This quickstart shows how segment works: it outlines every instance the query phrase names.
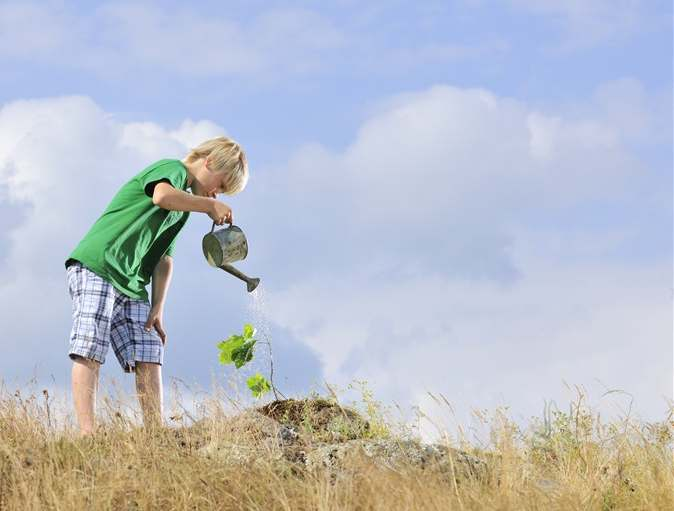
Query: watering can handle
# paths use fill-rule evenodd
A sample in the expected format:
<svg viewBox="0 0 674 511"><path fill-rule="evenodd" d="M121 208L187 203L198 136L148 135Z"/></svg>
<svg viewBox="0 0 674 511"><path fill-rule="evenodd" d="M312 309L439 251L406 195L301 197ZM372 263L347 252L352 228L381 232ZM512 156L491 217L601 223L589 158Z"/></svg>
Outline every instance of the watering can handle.
<svg viewBox="0 0 674 511"><path fill-rule="evenodd" d="M214 230L216 225L215 221L213 221L212 227L210 233L213 233ZM230 228L232 225L231 223L227 225L229 225Z"/></svg>

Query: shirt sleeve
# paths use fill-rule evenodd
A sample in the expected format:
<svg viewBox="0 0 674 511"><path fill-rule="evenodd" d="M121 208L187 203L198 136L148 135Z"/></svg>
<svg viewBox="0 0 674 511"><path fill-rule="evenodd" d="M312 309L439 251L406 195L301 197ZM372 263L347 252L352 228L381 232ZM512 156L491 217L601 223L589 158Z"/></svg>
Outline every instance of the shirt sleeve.
<svg viewBox="0 0 674 511"><path fill-rule="evenodd" d="M172 241L166 251L164 255L166 255L172 257L173 257L174 252L177 238L177 235Z"/></svg>
<svg viewBox="0 0 674 511"><path fill-rule="evenodd" d="M140 183L146 195L151 198L153 195L156 184L160 182L166 182L177 189L182 189L182 185L185 172L184 168L177 162L158 164L140 176Z"/></svg>

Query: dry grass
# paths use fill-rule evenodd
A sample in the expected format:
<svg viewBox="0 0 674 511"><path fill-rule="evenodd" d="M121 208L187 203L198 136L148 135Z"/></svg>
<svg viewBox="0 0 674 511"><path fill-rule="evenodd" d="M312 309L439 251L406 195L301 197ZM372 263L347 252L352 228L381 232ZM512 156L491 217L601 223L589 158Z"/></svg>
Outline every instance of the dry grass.
<svg viewBox="0 0 674 511"><path fill-rule="evenodd" d="M461 442L456 446L486 461L489 471L485 477L450 477L432 467L402 466L386 468L361 455L346 460L336 475L326 467L310 469L279 456L279 449L244 428L233 427L232 412L224 409L221 397L214 398L195 427L184 415L170 428L149 432L134 424L121 404L98 404L103 411L98 433L93 438L78 438L70 417L57 416L47 395L22 396L4 391L0 397L0 510L140 509L361 510L414 510L418 509L501 510L543 509L548 510L674 509L674 470L672 460L674 429L672 414L659 424L647 424L628 419L606 424L579 402L566 413L558 413L534 422L524 432L499 411L491 421L491 442L486 450ZM372 437L410 436L401 425L390 424L374 412L381 409L368 399L362 413L371 425L366 434ZM214 438L258 453L243 463L235 457L203 455L203 445ZM310 450L314 431L303 431Z"/></svg>

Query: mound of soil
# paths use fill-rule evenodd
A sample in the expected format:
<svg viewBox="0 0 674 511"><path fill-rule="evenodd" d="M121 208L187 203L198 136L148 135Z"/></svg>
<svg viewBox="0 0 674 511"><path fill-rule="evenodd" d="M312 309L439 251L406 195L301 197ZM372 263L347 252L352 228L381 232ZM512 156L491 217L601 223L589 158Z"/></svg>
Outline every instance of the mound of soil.
<svg viewBox="0 0 674 511"><path fill-rule="evenodd" d="M299 400L293 399L277 400L255 409L256 411L299 433L308 433L313 436L339 442L366 437L370 427L369 422L352 409L342 406L337 403L320 398Z"/></svg>
<svg viewBox="0 0 674 511"><path fill-rule="evenodd" d="M352 462L360 460L396 470L406 466L436 470L453 478L486 477L486 462L467 453L439 444L426 445L417 440L407 440L395 438L374 438L368 421L354 410L325 399L279 399L257 408L251 408L225 420L205 420L183 430L176 436L182 447L210 459L218 459L230 465L251 466L257 464L278 464L282 468L290 461L293 473L299 474L321 468L327 469L335 477Z"/></svg>

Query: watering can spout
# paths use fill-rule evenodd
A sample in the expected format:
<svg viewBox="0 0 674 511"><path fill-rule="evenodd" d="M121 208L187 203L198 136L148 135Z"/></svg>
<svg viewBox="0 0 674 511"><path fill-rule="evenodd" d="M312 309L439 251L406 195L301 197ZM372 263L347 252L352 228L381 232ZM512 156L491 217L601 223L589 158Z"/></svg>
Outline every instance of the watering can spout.
<svg viewBox="0 0 674 511"><path fill-rule="evenodd" d="M254 291L259 284L261 279L257 278L251 278L247 283L247 291L250 292Z"/></svg>
<svg viewBox="0 0 674 511"><path fill-rule="evenodd" d="M247 276L232 266L225 263L219 267L234 276L240 279L246 283L248 292L252 292L259 285L260 279L258 278L251 278Z"/></svg>
<svg viewBox="0 0 674 511"><path fill-rule="evenodd" d="M220 268L245 282L247 286L247 291L251 292L256 289L260 282L260 278L250 278L229 264L232 262L245 259L248 251L248 247L246 238L243 232L239 227L232 225L226 228L214 232L215 224L214 222L211 232L205 235L202 241L202 247L204 255L210 265L216 267Z"/></svg>

